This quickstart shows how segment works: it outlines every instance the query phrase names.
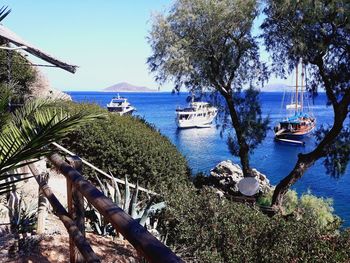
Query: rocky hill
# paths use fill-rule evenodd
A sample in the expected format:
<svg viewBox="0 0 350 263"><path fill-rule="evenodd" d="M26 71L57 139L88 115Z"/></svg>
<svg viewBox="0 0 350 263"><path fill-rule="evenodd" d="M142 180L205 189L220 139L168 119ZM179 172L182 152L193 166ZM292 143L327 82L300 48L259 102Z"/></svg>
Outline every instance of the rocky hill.
<svg viewBox="0 0 350 263"><path fill-rule="evenodd" d="M46 76L40 71L36 68L36 79L35 81L30 87L32 93L31 96L35 97L33 98L52 99L54 100L58 99L67 100L72 100L70 95L67 94L61 91L55 89L51 87L50 83Z"/></svg>
<svg viewBox="0 0 350 263"><path fill-rule="evenodd" d="M141 86L137 86L124 82L122 82L111 86L104 89L103 90L103 91L112 92L156 92L157 90Z"/></svg>
<svg viewBox="0 0 350 263"><path fill-rule="evenodd" d="M289 87L286 84L280 83L276 84L268 84L261 89L262 92L282 92L286 90L288 90Z"/></svg>

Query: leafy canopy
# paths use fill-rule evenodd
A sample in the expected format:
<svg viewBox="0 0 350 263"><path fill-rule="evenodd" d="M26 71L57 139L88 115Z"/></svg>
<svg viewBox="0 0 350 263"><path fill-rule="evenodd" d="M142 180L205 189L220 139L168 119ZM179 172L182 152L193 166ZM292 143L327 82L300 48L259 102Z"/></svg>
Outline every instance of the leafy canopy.
<svg viewBox="0 0 350 263"><path fill-rule="evenodd" d="M350 28L349 24L350 10L350 4L348 1L336 0L314 0L292 1L283 0L281 1L267 1L267 6L265 10L267 17L262 26L264 33L265 44L268 51L272 53L275 66L275 70L283 71L287 62L292 69L301 57L304 63L311 64L310 67L311 78L315 87L325 87L325 85L331 85L335 95L333 95L327 92L327 95L331 95L332 99L337 99L333 96L342 95L349 88L350 78L350 50ZM316 69L321 67L323 71Z"/></svg>
<svg viewBox="0 0 350 263"><path fill-rule="evenodd" d="M234 101L237 106L237 111L242 131L243 136L246 140L250 153L261 143L266 136L267 131L269 123L269 117L263 118L262 115L262 111L259 98L259 92L251 86L250 88L241 92L236 92L233 97ZM239 155L239 145L235 136L229 134L227 143L230 151L233 155Z"/></svg>
<svg viewBox="0 0 350 263"><path fill-rule="evenodd" d="M149 39L154 54L148 58L148 63L152 72L157 72L156 79L161 82L174 81L178 89L183 85L192 89L205 88L209 89L223 87L230 89L232 85L237 89L241 88L247 81L255 78L261 66L256 42L250 33L253 21L258 13L256 0L226 0L220 1L214 0L179 0L174 5L167 16L157 14L154 18L153 25Z"/></svg>

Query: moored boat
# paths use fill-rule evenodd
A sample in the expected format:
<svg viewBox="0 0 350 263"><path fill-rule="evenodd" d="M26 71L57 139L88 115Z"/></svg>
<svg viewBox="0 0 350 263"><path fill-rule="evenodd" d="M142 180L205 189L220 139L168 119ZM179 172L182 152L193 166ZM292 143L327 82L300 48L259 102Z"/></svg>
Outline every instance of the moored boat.
<svg viewBox="0 0 350 263"><path fill-rule="evenodd" d="M209 127L216 116L218 111L216 107L211 106L208 102L191 102L188 107L180 109L176 109L176 123L179 128L200 128Z"/></svg>
<svg viewBox="0 0 350 263"><path fill-rule="evenodd" d="M107 108L109 112L117 113L117 114L121 115L128 114L132 114L132 112L136 110L127 100L128 99L124 97L120 97L118 93L118 96L112 98L112 100L107 104Z"/></svg>
<svg viewBox="0 0 350 263"><path fill-rule="evenodd" d="M302 67L301 87L298 86L298 64L296 67L296 81L294 101L293 101L285 107L289 112L289 116L288 116L281 121L274 127L275 137L275 141L292 142L298 142L297 140L308 134L312 132L316 126L316 118L309 112L306 113L304 107L304 67ZM299 93L299 87L301 90ZM293 114L290 114L291 110Z"/></svg>

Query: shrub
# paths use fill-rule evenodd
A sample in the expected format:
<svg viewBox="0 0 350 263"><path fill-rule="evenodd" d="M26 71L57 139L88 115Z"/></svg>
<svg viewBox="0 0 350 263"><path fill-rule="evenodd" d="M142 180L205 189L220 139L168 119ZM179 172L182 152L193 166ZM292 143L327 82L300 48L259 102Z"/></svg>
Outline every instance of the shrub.
<svg viewBox="0 0 350 263"><path fill-rule="evenodd" d="M304 216L308 216L314 218L318 226L322 228L330 228L330 229L334 228L334 224L339 227L340 222L340 218L333 214L334 210L332 204L333 206L333 200L329 198L328 199L317 197L313 195L310 192L302 195L299 201L298 207L301 211Z"/></svg>
<svg viewBox="0 0 350 263"><path fill-rule="evenodd" d="M174 207L167 213L172 213L174 225L167 225L168 234L174 238L169 239L170 244L187 262L348 262L349 258L350 239L348 231L336 233L337 225L332 229L320 228L317 221L318 214L311 214L301 220L295 216L286 218L282 216L268 217L262 213L256 208L237 203L233 203L224 198L220 198L210 189L205 187L197 193L188 196L187 202L177 202L178 207Z"/></svg>
<svg viewBox="0 0 350 263"><path fill-rule="evenodd" d="M17 52L11 52L12 56L11 57L11 81L15 84L13 88L14 96L12 99L16 102L23 102L24 96L28 96L32 93L29 88L32 83L36 80L37 74L36 70L32 67L28 61L21 53ZM8 56L8 51L0 49L0 59L3 63L0 64L0 83L4 84L8 82L7 62Z"/></svg>
<svg viewBox="0 0 350 263"><path fill-rule="evenodd" d="M150 125L145 122L144 120L129 116L121 116L109 113L107 118L88 125L80 130L72 133L64 142L65 146L69 149L106 172L111 172L118 178L123 178L128 175L129 180L134 183L138 181L140 186L151 189L159 193L167 193L178 184L186 184L189 180L189 169L185 158L181 155L173 144ZM99 110L96 105L83 104L79 105L68 103L66 108L71 111L83 109L88 110ZM92 170L85 166L83 171L86 176L91 175Z"/></svg>
<svg viewBox="0 0 350 263"><path fill-rule="evenodd" d="M326 229L333 229L338 228L341 222L340 218L334 214L333 203L332 199L327 199L319 197L312 195L310 191L304 194L298 199L297 192L293 190L289 190L285 196L282 205L283 205L282 214L287 215L293 213L298 217L307 218L312 218L316 223L319 228ZM271 204L273 191L272 191L260 197L257 204L270 206Z"/></svg>

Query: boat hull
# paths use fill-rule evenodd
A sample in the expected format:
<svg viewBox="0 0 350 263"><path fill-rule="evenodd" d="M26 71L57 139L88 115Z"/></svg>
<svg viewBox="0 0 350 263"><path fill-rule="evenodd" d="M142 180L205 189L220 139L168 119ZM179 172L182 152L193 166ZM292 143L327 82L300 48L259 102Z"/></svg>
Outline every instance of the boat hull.
<svg viewBox="0 0 350 263"><path fill-rule="evenodd" d="M177 117L176 121L178 128L182 129L185 128L206 128L211 127L211 125L215 117L216 116L212 116L211 118L205 119L187 120L179 120Z"/></svg>

